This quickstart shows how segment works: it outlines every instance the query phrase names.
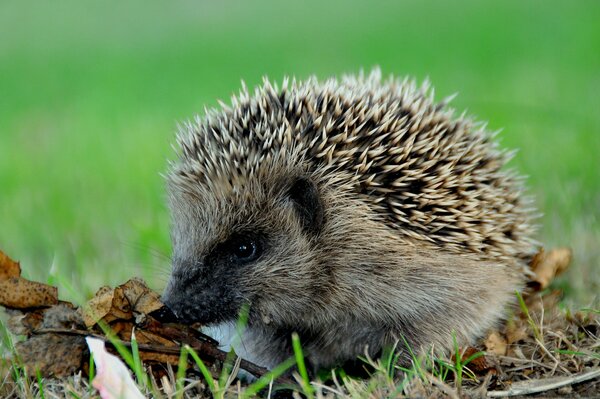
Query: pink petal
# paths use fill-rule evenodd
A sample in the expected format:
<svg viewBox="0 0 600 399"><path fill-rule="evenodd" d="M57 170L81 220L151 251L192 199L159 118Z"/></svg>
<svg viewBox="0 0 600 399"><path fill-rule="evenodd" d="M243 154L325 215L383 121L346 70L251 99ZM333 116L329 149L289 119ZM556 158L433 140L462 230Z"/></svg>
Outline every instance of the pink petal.
<svg viewBox="0 0 600 399"><path fill-rule="evenodd" d="M137 387L130 374L128 369L119 358L107 352L105 348L104 341L90 337L86 337L87 344L93 356L96 367L96 375L92 384L99 392L102 399L143 399L144 397Z"/></svg>

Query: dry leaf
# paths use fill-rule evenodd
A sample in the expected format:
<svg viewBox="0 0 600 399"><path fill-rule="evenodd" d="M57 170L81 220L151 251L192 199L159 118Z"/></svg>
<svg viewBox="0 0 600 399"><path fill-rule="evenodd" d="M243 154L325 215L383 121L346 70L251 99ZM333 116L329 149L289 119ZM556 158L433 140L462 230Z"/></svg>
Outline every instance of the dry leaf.
<svg viewBox="0 0 600 399"><path fill-rule="evenodd" d="M163 347L171 347L176 348L180 346L171 340L163 337L157 334L147 331L140 330L136 330L136 338L140 344L142 343L151 345L155 345Z"/></svg>
<svg viewBox="0 0 600 399"><path fill-rule="evenodd" d="M108 314L112 307L112 301L114 294L114 290L107 286L103 286L96 292L95 296L84 305L81 310L81 314L84 320L86 327L91 327L97 323L97 321L103 318Z"/></svg>
<svg viewBox="0 0 600 399"><path fill-rule="evenodd" d="M112 301L112 306L110 312L104 318L104 322L110 322L114 320L129 320L133 318L133 314L131 305L121 285L114 289L114 293Z"/></svg>
<svg viewBox="0 0 600 399"><path fill-rule="evenodd" d="M32 336L26 341L18 342L15 346L21 360L30 374L34 376L37 369L45 377L55 377L60 378L72 375L82 368L83 360L88 357L84 355L86 351L85 341L83 337L79 336L59 334L45 334Z"/></svg>
<svg viewBox="0 0 600 399"><path fill-rule="evenodd" d="M16 262L10 258L3 252L0 249L0 280L6 279L12 277L20 277L21 271L19 262Z"/></svg>
<svg viewBox="0 0 600 399"><path fill-rule="evenodd" d="M144 281L138 278L134 278L121 285L113 289L109 287L102 287L90 301L84 306L85 311L81 313L88 328L93 326L100 320L106 323L110 323L117 320L129 320L133 318L133 312L146 315L163 307L163 305L158 294L148 288Z"/></svg>
<svg viewBox="0 0 600 399"><path fill-rule="evenodd" d="M38 307L45 307L54 305L58 303L58 292L57 288L44 284L27 280L20 277L21 271L19 263L14 261L7 256L4 252L0 251L0 305L12 309L24 309Z"/></svg>
<svg viewBox="0 0 600 399"><path fill-rule="evenodd" d="M510 345L517 343L526 339L530 336L529 331L529 325L521 325L519 326L513 326L513 328L507 329L506 334L507 343Z"/></svg>
<svg viewBox="0 0 600 399"><path fill-rule="evenodd" d="M139 313L148 314L161 308L164 306L160 299L160 296L155 292L149 289L143 280L136 278L128 280L124 285L119 286L123 291L133 311Z"/></svg>
<svg viewBox="0 0 600 399"><path fill-rule="evenodd" d="M467 347L462 353L461 360L463 363L468 361L470 357L479 353L479 355L466 363L466 367L467 367L476 374L481 375L485 374L491 369L493 369L493 367L489 365L485 356L485 355L475 348L471 347ZM455 360L455 356L452 356L453 360Z"/></svg>
<svg viewBox="0 0 600 399"><path fill-rule="evenodd" d="M0 281L0 304L6 308L19 309L23 309L39 307L45 307L58 304L58 288L41 283L34 282L18 277L11 277Z"/></svg>
<svg viewBox="0 0 600 399"><path fill-rule="evenodd" d="M487 338L485 342L486 352L502 356L506 354L507 350L507 341L499 332L495 331L490 333Z"/></svg>
<svg viewBox="0 0 600 399"><path fill-rule="evenodd" d="M571 249L567 248L557 248L546 252L542 249L535 255L531 262L531 269L535 275L530 285L537 290L542 290L549 286L549 285L554 278L564 272L568 267L571 261L572 255Z"/></svg>
<svg viewBox="0 0 600 399"><path fill-rule="evenodd" d="M179 365L180 354L171 354L165 353L140 350L139 355L140 353L140 359L144 362L154 362L162 364ZM210 361L203 359L204 363L208 366L211 366L213 363Z"/></svg>
<svg viewBox="0 0 600 399"><path fill-rule="evenodd" d="M9 318L7 324L9 331L16 335L30 335L35 330L40 328L42 324L44 315L43 312L46 309L39 309L37 310L26 313L16 310L9 312Z"/></svg>

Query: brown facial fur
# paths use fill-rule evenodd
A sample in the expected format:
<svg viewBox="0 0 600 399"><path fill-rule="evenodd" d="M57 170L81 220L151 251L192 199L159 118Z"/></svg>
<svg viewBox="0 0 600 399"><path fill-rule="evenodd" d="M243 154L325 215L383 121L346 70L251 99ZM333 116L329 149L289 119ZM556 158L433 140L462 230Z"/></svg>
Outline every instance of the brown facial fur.
<svg viewBox="0 0 600 399"><path fill-rule="evenodd" d="M181 135L182 156L170 171L168 188L173 225L173 273L164 294L165 301L180 317L212 324L234 320L242 304L250 304L250 316L244 344L255 361L270 367L290 356L290 334L298 331L306 356L314 368L338 364L362 354L367 344L371 355L402 338L415 350L434 344L439 349L450 348L453 332L461 343L470 341L498 321L522 281L524 260L534 250L528 212L522 204L516 180L498 169L507 160L483 130L477 130L466 119L450 120L451 113L430 101L423 93L404 81L381 84L377 75L366 80L346 78L343 83L310 81L280 92L267 85L252 98L243 93L231 109L211 113ZM261 243L261 257L247 264L233 264L229 255L219 254L219 245L237 234L250 234ZM316 188L304 198L294 191L294 187Z"/></svg>

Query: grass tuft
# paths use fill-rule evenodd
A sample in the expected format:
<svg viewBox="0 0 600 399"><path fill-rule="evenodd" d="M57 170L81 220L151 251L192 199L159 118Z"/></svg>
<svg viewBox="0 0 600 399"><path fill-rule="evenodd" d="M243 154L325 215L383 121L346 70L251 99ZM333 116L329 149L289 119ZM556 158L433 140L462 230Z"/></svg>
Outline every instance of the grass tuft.
<svg viewBox="0 0 600 399"><path fill-rule="evenodd" d="M309 379L308 372L306 368L304 355L302 350L300 341L299 337L297 333L292 333L292 344L296 363L301 379L301 385L303 393L308 399L312 399L314 396L314 390Z"/></svg>

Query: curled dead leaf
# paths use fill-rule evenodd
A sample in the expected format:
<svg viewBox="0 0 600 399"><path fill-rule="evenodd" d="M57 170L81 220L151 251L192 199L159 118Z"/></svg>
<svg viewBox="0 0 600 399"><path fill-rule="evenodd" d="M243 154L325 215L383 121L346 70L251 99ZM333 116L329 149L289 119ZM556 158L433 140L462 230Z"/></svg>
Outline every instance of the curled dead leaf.
<svg viewBox="0 0 600 399"><path fill-rule="evenodd" d="M30 281L20 277L21 271L20 264L7 256L4 252L0 251L0 305L12 309L23 309L39 307L46 307L54 305L58 303L58 292L57 288L41 283Z"/></svg>
<svg viewBox="0 0 600 399"><path fill-rule="evenodd" d="M162 364L166 364L177 365L180 358L180 354L172 354L164 353L153 351L148 351L140 350L140 359L145 362L154 362ZM204 362L208 365L211 365L211 362Z"/></svg>
<svg viewBox="0 0 600 399"><path fill-rule="evenodd" d="M41 328L44 316L43 309L37 309L37 310L25 313L17 310L14 310L8 313L10 317L8 318L7 325L8 329L14 334L19 335L30 335L35 330Z"/></svg>
<svg viewBox="0 0 600 399"><path fill-rule="evenodd" d="M127 320L132 319L133 316L132 307L121 285L114 289L114 292L112 302L112 306L109 315L105 316L105 321L108 322L122 319Z"/></svg>
<svg viewBox="0 0 600 399"><path fill-rule="evenodd" d="M18 309L22 309L51 306L58 304L58 288L41 283L29 281L20 277L11 277L0 281L0 305L7 308Z"/></svg>
<svg viewBox="0 0 600 399"><path fill-rule="evenodd" d="M504 356L507 351L507 342L506 338L502 336L499 332L493 330L488 336L485 342L486 352L491 353L497 355Z"/></svg>
<svg viewBox="0 0 600 399"><path fill-rule="evenodd" d="M82 317L87 328L91 327L97 323L97 321L103 318L108 314L112 307L112 302L114 294L114 290L107 286L103 286L96 292L95 296L84 305L80 310Z"/></svg>
<svg viewBox="0 0 600 399"><path fill-rule="evenodd" d="M535 255L531 262L530 266L535 275L530 284L531 287L537 290L542 290L549 286L553 279L565 271L568 267L572 258L572 252L570 248L557 248L546 252L542 249Z"/></svg>
<svg viewBox="0 0 600 399"><path fill-rule="evenodd" d="M0 280L5 279L12 277L20 277L21 271L19 262L13 260L4 253L5 252L0 251Z"/></svg>
<svg viewBox="0 0 600 399"><path fill-rule="evenodd" d="M478 375L482 375L486 373L493 368L487 361L485 354L473 347L468 347L462 352L461 361L467 368L473 372ZM455 360L455 356L453 356L453 360Z"/></svg>
<svg viewBox="0 0 600 399"><path fill-rule="evenodd" d="M134 313L146 315L163 307L163 305L158 294L148 288L144 281L138 278L134 278L121 285L113 289L109 287L102 287L88 303L83 308L82 315L88 328L94 326L100 319L106 323L110 323L117 320L127 320L132 319Z"/></svg>
<svg viewBox="0 0 600 399"><path fill-rule="evenodd" d="M165 305L162 304L159 294L147 287L144 281L138 278L132 278L124 284L120 286L131 307L131 310L137 313L148 314L161 308Z"/></svg>
<svg viewBox="0 0 600 399"><path fill-rule="evenodd" d="M529 329L528 325L519 325L512 328L508 328L506 332L506 338L509 345L525 340L530 336Z"/></svg>

